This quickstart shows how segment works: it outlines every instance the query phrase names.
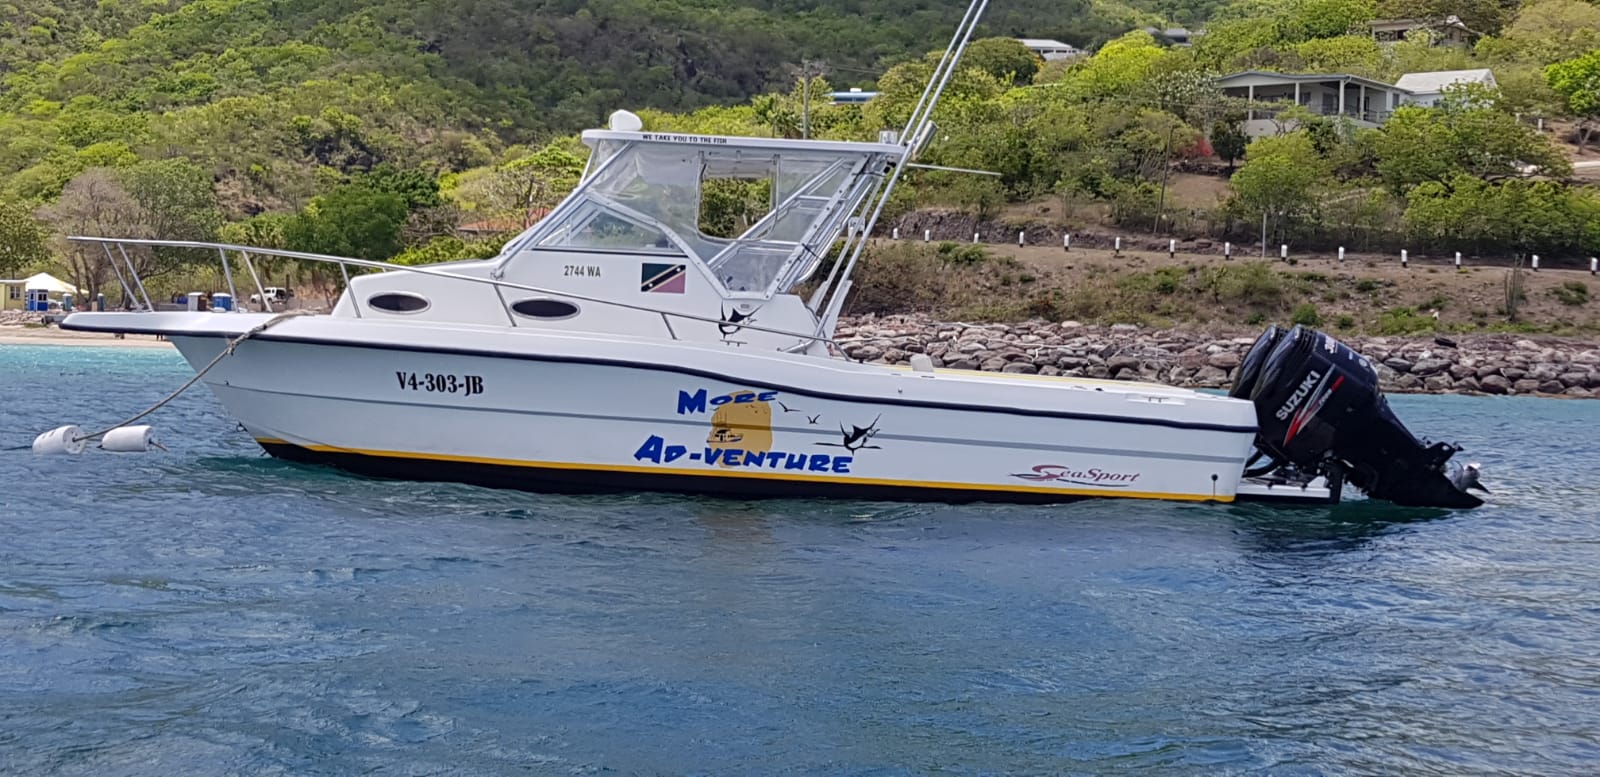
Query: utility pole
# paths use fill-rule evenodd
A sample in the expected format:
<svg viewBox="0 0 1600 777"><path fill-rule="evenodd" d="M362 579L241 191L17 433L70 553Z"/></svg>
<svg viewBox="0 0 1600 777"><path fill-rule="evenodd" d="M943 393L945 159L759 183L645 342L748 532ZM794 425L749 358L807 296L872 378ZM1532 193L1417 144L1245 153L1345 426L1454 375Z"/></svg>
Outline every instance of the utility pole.
<svg viewBox="0 0 1600 777"><path fill-rule="evenodd" d="M802 61L800 75L803 81L802 139L809 139L809 119L812 85L813 78L821 75L826 71L823 63L807 59Z"/></svg>
<svg viewBox="0 0 1600 777"><path fill-rule="evenodd" d="M1162 181L1158 203L1158 209L1152 234L1159 234L1161 222L1164 215L1164 207L1165 193L1168 183L1171 165L1170 156L1175 129L1175 125L1169 128L1163 160L1163 172Z"/></svg>

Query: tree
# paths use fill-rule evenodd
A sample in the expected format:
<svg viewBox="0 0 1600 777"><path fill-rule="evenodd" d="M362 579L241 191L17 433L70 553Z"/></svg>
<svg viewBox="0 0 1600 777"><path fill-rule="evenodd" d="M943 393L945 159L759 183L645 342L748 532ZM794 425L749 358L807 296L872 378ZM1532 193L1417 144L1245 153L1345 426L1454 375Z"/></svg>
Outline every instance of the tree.
<svg viewBox="0 0 1600 777"><path fill-rule="evenodd" d="M137 206L139 219L144 233L159 239L202 241L212 241L222 221L209 171L185 159L176 158L140 162L119 172L118 179ZM172 271L187 264L216 262L217 258L213 252L157 247L132 252L140 276L146 280Z"/></svg>
<svg viewBox="0 0 1600 777"><path fill-rule="evenodd" d="M1234 207L1250 218L1266 217L1279 223L1311 213L1316 205L1315 191L1329 176L1328 164L1317 153L1309 136L1302 130L1283 135L1258 138L1249 144L1245 153L1246 162L1232 177Z"/></svg>
<svg viewBox="0 0 1600 777"><path fill-rule="evenodd" d="M465 210L478 213L487 218L507 221L522 226L530 224L538 211L553 207L576 185L583 169L584 161L555 142L536 151L513 159L491 169L474 171L462 174L448 194Z"/></svg>
<svg viewBox="0 0 1600 777"><path fill-rule="evenodd" d="M1092 57L1070 75L1067 81L1075 94L1086 99L1113 99L1129 94L1144 80L1151 69L1166 53L1148 32L1134 31L1107 43Z"/></svg>
<svg viewBox="0 0 1600 777"><path fill-rule="evenodd" d="M1397 194L1425 181L1448 182L1459 173L1496 178L1541 175L1563 177L1570 172L1570 163L1540 133L1499 108L1496 95L1475 85L1447 88L1445 97L1434 107L1406 106L1399 108L1373 139L1377 173Z"/></svg>
<svg viewBox="0 0 1600 777"><path fill-rule="evenodd" d="M360 184L347 184L316 198L291 222L284 227L284 239L291 249L312 253L385 261L402 250L401 233L407 214L404 199L392 192L382 192Z"/></svg>
<svg viewBox="0 0 1600 777"><path fill-rule="evenodd" d="M1477 44L1478 55L1501 60L1546 64L1576 57L1600 48L1600 6L1581 0L1535 0L1523 4L1512 22L1498 38L1485 38Z"/></svg>
<svg viewBox="0 0 1600 777"><path fill-rule="evenodd" d="M48 259L49 253L46 243L46 232L28 209L16 203L0 203L0 276L9 277L16 275L23 269Z"/></svg>
<svg viewBox="0 0 1600 777"><path fill-rule="evenodd" d="M39 210L39 217L51 226L57 234L140 238L148 236L139 204L124 188L115 171L98 168L82 172L66 184L59 199ZM68 243L65 254L73 283L93 298L102 292L105 284L119 273L126 274L126 267L120 267L114 272L106 251L98 244ZM135 290L124 287L123 306L135 304L128 292Z"/></svg>
<svg viewBox="0 0 1600 777"><path fill-rule="evenodd" d="M962 61L963 66L979 68L998 80L1017 86L1030 84L1043 63L1040 57L1014 38L986 38L971 42L964 53Z"/></svg>
<svg viewBox="0 0 1600 777"><path fill-rule="evenodd" d="M1600 50L1595 50L1584 56L1551 65L1545 71L1546 78L1552 89L1565 100L1567 110L1581 122L1578 150L1582 152L1597 120L1600 120Z"/></svg>
<svg viewBox="0 0 1600 777"><path fill-rule="evenodd" d="M1214 126L1210 136L1210 141L1215 154L1227 163L1229 175L1233 173L1236 161L1244 156L1250 139L1243 128L1242 117L1235 115L1228 117Z"/></svg>

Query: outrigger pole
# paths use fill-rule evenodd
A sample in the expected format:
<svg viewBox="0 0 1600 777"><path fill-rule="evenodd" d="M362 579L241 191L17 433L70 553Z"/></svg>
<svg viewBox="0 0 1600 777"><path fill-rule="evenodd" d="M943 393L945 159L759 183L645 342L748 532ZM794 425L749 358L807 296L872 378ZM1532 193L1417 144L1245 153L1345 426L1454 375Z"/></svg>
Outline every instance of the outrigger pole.
<svg viewBox="0 0 1600 777"><path fill-rule="evenodd" d="M913 161L931 136L934 125L932 118L933 112L944 90L957 70L961 58L990 0L972 0L909 117L897 140L901 146L900 159L895 163L886 183L862 204L865 219L852 238L847 238L840 251L839 257L842 261L848 255L843 271L838 274L831 296L823 308L816 334L822 336L834 331L846 296L851 286L849 279L902 173Z"/></svg>

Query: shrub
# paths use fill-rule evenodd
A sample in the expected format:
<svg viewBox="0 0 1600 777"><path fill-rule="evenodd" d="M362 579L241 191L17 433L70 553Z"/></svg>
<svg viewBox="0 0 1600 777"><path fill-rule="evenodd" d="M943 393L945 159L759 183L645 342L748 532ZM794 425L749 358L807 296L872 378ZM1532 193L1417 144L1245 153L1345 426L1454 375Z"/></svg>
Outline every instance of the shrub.
<svg viewBox="0 0 1600 777"><path fill-rule="evenodd" d="M1355 325L1355 320L1351 315L1343 314L1336 319L1336 327L1341 330L1351 330Z"/></svg>
<svg viewBox="0 0 1600 777"><path fill-rule="evenodd" d="M976 264L981 263L987 259L987 254L982 246L976 245L963 245L946 241L939 244L937 251L940 258L945 261L955 264Z"/></svg>
<svg viewBox="0 0 1600 777"><path fill-rule="evenodd" d="M1552 294L1563 304L1571 306L1578 306L1586 304L1589 300L1589 290L1586 284L1580 281L1567 281L1560 287L1552 290Z"/></svg>
<svg viewBox="0 0 1600 777"><path fill-rule="evenodd" d="M1396 335L1411 334L1433 329L1437 321L1430 316L1418 315L1414 308L1406 307L1397 307L1384 312L1380 315L1377 326L1377 333L1383 335Z"/></svg>
<svg viewBox="0 0 1600 777"><path fill-rule="evenodd" d="M1216 268L1207 274L1205 285L1217 302L1233 303L1256 307L1277 306L1282 300L1284 290L1281 278L1273 271L1267 262L1246 262L1241 265Z"/></svg>
<svg viewBox="0 0 1600 777"><path fill-rule="evenodd" d="M1317 327L1321 325L1322 320L1317 308L1314 304L1307 302L1296 307L1291 316L1292 323L1309 327Z"/></svg>
<svg viewBox="0 0 1600 777"><path fill-rule="evenodd" d="M1368 278L1362 278L1356 281L1355 288L1357 292L1366 293L1374 292L1382 286L1382 282L1376 279Z"/></svg>
<svg viewBox="0 0 1600 777"><path fill-rule="evenodd" d="M1258 326L1264 323L1266 319L1265 313L1255 312L1246 317L1246 324L1253 326Z"/></svg>

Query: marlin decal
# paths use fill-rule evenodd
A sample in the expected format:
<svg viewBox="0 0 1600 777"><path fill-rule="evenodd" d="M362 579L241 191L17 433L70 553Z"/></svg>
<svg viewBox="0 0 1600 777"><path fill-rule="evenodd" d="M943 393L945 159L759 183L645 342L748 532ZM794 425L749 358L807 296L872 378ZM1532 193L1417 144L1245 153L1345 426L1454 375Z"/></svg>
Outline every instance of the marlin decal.
<svg viewBox="0 0 1600 777"><path fill-rule="evenodd" d="M742 328L741 323L755 323L755 313L759 311L759 307L747 313L735 309L731 311L723 309L721 317L722 321L718 326L724 338L734 335Z"/></svg>
<svg viewBox="0 0 1600 777"><path fill-rule="evenodd" d="M818 445L830 447L841 447L852 453L865 449L881 449L881 446L866 444L881 431L877 426L881 414L867 427L852 426L851 430L846 431L842 424L840 430L843 438L841 443L815 443Z"/></svg>

